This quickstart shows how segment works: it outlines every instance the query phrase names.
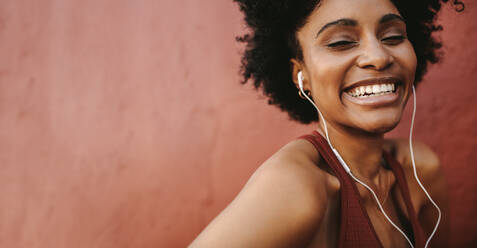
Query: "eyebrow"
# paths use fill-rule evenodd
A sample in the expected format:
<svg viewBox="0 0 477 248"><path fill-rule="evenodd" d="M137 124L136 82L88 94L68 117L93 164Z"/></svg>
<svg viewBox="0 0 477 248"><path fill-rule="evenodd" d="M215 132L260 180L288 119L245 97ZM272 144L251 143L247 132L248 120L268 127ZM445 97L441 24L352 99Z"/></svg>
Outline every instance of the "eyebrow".
<svg viewBox="0 0 477 248"><path fill-rule="evenodd" d="M379 24L383 24L388 22L395 21L395 20L402 21L404 23L406 23L403 17L400 16L396 14L387 14L385 15L380 19Z"/></svg>
<svg viewBox="0 0 477 248"><path fill-rule="evenodd" d="M330 22L324 25L317 33L315 37L315 38L319 36L318 35L328 28L329 28L333 26L357 26L358 24L358 22L356 20L344 18L343 19L339 19L335 21Z"/></svg>
<svg viewBox="0 0 477 248"><path fill-rule="evenodd" d="M321 33L328 28L332 27L333 26L349 26L353 27L358 25L357 21L353 19L343 18L344 19L339 19L335 21L330 22L324 25L317 33L315 37L316 38ZM380 18L379 23L379 24L383 24L389 22L397 20L405 23L405 22L404 18L396 14L387 14Z"/></svg>

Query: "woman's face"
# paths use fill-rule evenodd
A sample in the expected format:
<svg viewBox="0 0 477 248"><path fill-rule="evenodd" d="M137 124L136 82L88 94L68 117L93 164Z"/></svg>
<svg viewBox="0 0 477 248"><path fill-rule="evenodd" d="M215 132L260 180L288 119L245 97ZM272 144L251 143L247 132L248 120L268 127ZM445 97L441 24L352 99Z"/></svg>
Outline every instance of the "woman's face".
<svg viewBox="0 0 477 248"><path fill-rule="evenodd" d="M294 74L303 71L305 89L311 91L312 96L327 122L336 127L358 130L373 133L382 133L390 130L398 124L408 97L410 88L414 81L414 76L416 68L416 56L411 43L406 37L406 25L395 6L388 0L323 0L307 19L307 23L296 33L303 52L303 61L292 60L294 67Z"/></svg>

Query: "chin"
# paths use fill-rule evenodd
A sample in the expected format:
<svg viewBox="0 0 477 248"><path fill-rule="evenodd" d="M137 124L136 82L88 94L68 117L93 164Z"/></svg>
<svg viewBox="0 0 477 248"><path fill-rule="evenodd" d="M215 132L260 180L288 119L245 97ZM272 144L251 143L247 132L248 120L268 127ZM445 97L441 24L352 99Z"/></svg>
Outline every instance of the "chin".
<svg viewBox="0 0 477 248"><path fill-rule="evenodd" d="M383 125L376 125L375 127L371 128L369 128L368 132L376 134L383 134L388 132L392 130L397 126L399 122L396 122L392 123L387 123Z"/></svg>
<svg viewBox="0 0 477 248"><path fill-rule="evenodd" d="M369 134L377 134L381 135L394 129L399 123L401 118L401 114L393 113L395 114L382 114L374 116L370 116L367 118L362 118L356 121L354 127L355 128L365 132Z"/></svg>

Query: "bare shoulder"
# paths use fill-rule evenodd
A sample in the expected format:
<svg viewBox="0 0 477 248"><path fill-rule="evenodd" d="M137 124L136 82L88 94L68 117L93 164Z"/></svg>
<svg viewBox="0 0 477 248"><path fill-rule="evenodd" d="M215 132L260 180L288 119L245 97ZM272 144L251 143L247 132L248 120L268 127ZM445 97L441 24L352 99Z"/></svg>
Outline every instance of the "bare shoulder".
<svg viewBox="0 0 477 248"><path fill-rule="evenodd" d="M415 159L417 173L422 183L432 198L439 207L442 214L442 219L435 237L432 240L430 246L435 247L447 247L449 229L448 206L448 200L445 180L437 154L428 146L420 142L414 142L413 144ZM404 169L412 198L418 200L412 202L417 202L416 207L420 223L424 230L426 235L429 236L436 224L438 218L436 209L424 193L414 178L414 174L410 154L408 140L401 139L399 140L391 140L388 147L394 147L395 155L396 159L400 162Z"/></svg>
<svg viewBox="0 0 477 248"><path fill-rule="evenodd" d="M287 180L286 188L295 187L303 187L302 190L310 191L311 195L316 195L317 192L325 189L333 191L336 186L335 181L324 171L317 166L321 161L320 156L317 152L312 144L305 140L294 140L283 147L258 168L247 184L251 184L264 179L271 180L275 180L279 179L283 180Z"/></svg>
<svg viewBox="0 0 477 248"><path fill-rule="evenodd" d="M433 199L434 199L444 204L447 200L445 179L443 174L437 154L427 145L421 142L413 141L413 147L416 169L417 174L421 182ZM410 152L410 148L408 140L402 139L395 139L387 141L388 148L393 152L396 159L402 166L406 177L413 203L418 212L422 214L422 210L427 208L430 204L429 198L427 197L415 178Z"/></svg>
<svg viewBox="0 0 477 248"><path fill-rule="evenodd" d="M319 160L316 150L307 140L294 140L283 147L260 166L252 176L239 194L225 210L211 222L207 228L203 231L191 245L191 247L295 247L304 246L318 229L326 209L328 195L332 184L326 174L314 164Z"/></svg>
<svg viewBox="0 0 477 248"><path fill-rule="evenodd" d="M432 183L440 173L440 164L439 159L436 153L427 145L421 142L413 141L413 149L415 161L416 169L420 178L422 178L424 182ZM394 156L400 163L407 174L413 175L412 159L411 158L409 142L407 139L391 139L387 141L388 149L393 150Z"/></svg>

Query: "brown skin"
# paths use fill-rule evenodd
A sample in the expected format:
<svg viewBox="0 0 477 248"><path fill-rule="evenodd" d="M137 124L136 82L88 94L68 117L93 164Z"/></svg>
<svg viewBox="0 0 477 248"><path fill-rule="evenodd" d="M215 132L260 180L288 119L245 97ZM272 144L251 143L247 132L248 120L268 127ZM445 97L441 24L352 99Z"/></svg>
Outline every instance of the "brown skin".
<svg viewBox="0 0 477 248"><path fill-rule="evenodd" d="M320 158L312 144L302 140L295 140L286 145L263 164L254 174L244 188L232 203L217 217L208 226L189 247L331 247L335 247L339 231L332 223L339 223L339 215L335 209L340 185L337 178L322 169L327 166ZM446 247L447 236L446 199L445 191L441 190L444 183L435 155L425 145L417 143L414 149L416 154L417 170L421 180L443 212L443 219L436 235L430 247ZM390 147L395 146L397 159L404 169L414 207L417 212L424 229L429 236L436 221L436 210L430 207L430 204L415 181L410 163L407 142L403 140L389 140L385 143ZM358 185L363 201L378 236L385 247L408 247L403 238L387 222L377 208L376 204L367 190ZM394 185L384 185L374 184L373 188L388 187L389 197L385 203L385 210L397 224L395 207L406 213L399 191ZM386 172L379 175L385 176Z"/></svg>
<svg viewBox="0 0 477 248"><path fill-rule="evenodd" d="M292 59L294 83L299 70L304 74L304 88L311 92L312 97L320 109L326 121L331 142L351 168L353 174L374 189L391 219L400 226L396 213L407 214L403 200L391 171L384 169L380 163L383 150L391 150L404 169L414 207L427 236L431 233L437 219L437 213L414 178L407 140L384 140L384 133L393 129L399 122L413 82L416 65L416 57L411 44L406 38L405 25L401 20L395 19L379 24L382 17L389 14L400 15L397 10L389 0L324 0L310 15L306 24L296 33L303 52L303 60ZM328 167L310 143L303 140L297 140L289 143L260 166L237 197L197 238L189 247L335 247L339 233L338 226L340 216L338 211L340 183L336 177L329 173ZM436 155L425 144L415 143L414 148L417 171L423 184L440 207L443 213L441 224L436 235L431 243L431 247L446 247L448 228L445 184ZM388 77L399 79L400 83L398 100L390 104L378 106L364 106L351 101L344 96L346 88L361 80ZM408 247L407 241L387 221L379 210L371 194L361 185L357 184L362 200L376 232L384 247ZM326 24L342 18L353 19L357 25L333 25L317 35L318 31ZM319 132L323 134L323 121L320 122ZM342 45L332 47L337 42Z"/></svg>

